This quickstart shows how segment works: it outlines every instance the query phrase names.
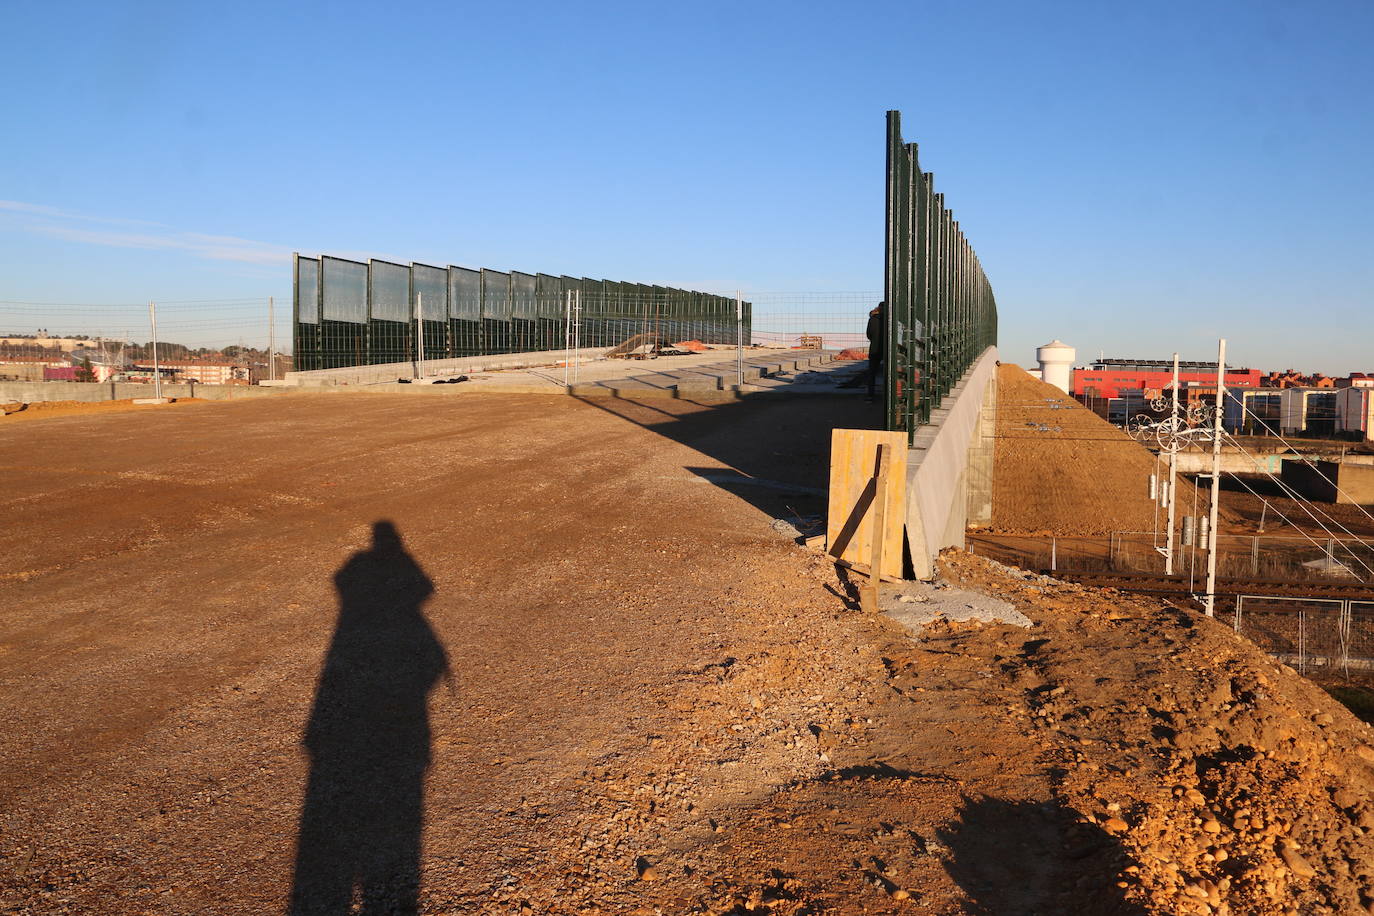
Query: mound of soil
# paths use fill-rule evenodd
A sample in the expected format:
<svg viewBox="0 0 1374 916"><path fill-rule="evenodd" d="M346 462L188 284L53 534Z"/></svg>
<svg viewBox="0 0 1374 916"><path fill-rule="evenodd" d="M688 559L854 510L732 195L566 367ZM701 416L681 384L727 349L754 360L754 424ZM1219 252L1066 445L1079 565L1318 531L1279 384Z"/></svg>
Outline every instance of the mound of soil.
<svg viewBox="0 0 1374 916"><path fill-rule="evenodd" d="M1151 531L1155 523L1156 506L1149 496L1149 477L1164 471L1147 449L1054 386L1033 378L1022 368L1004 363L999 369L991 530L1003 533L1031 532L1062 536L1105 535L1114 531ZM1178 493L1191 492L1191 484L1180 483Z"/></svg>
<svg viewBox="0 0 1374 916"><path fill-rule="evenodd" d="M91 402L69 400L20 403L14 402L1 405L6 422L85 414L102 414L127 410L143 410L154 409L168 405L135 405L132 399ZM187 397L170 399L168 404L210 403L204 399Z"/></svg>

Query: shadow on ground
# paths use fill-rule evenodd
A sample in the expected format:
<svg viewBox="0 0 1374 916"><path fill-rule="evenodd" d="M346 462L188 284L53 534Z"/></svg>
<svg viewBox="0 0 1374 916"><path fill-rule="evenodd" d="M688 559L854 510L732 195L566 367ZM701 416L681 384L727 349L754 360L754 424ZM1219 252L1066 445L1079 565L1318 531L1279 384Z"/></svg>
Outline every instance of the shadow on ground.
<svg viewBox="0 0 1374 916"><path fill-rule="evenodd" d="M692 448L727 467L685 467L696 479L734 494L775 519L789 521L825 518L831 432L835 428L876 429L883 427L883 405L845 396L773 397L763 395L737 401L678 399L657 401L601 397L577 398L585 405L616 416ZM822 529L801 531L805 534L822 533Z"/></svg>
<svg viewBox="0 0 1374 916"><path fill-rule="evenodd" d="M442 677L452 683L446 653L423 613L422 604L435 592L432 582L408 551L391 522L375 522L371 547L352 556L334 576L340 612L322 669L304 739L311 765L300 822L290 913L297 914L412 914L417 912L424 805L424 776L430 760L431 740L427 706L428 695Z"/></svg>
<svg viewBox="0 0 1374 916"><path fill-rule="evenodd" d="M938 832L938 840L948 849L945 870L969 899L967 913L979 916L1027 916L1050 913L1078 916L1144 916L1147 910L1125 899L1115 882L1127 858L1118 840L1094 824L1079 822L1074 813L1052 802L1012 801L995 797L965 798L954 823Z"/></svg>

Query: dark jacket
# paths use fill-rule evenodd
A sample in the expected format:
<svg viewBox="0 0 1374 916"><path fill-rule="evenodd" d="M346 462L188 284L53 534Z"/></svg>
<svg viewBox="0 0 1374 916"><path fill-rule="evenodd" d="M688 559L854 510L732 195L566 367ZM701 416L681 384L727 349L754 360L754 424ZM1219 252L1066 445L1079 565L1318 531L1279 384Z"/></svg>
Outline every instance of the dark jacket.
<svg viewBox="0 0 1374 916"><path fill-rule="evenodd" d="M885 352L886 322L884 313L881 309L877 315L870 314L867 324L866 335L870 343L869 351L870 359L877 359L882 357Z"/></svg>

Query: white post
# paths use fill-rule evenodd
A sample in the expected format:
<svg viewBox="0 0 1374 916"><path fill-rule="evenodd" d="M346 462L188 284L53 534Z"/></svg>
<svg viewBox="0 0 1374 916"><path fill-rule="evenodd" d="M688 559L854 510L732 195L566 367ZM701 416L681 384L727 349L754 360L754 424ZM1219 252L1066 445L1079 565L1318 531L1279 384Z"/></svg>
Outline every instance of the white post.
<svg viewBox="0 0 1374 916"><path fill-rule="evenodd" d="M275 331L274 308L274 297L269 296L269 376L270 380L275 380Z"/></svg>
<svg viewBox="0 0 1374 916"><path fill-rule="evenodd" d="M154 397L158 399L162 398L160 379L160 369L158 355L158 347L155 304L151 300L149 304L152 345L155 390Z"/></svg>
<svg viewBox="0 0 1374 916"><path fill-rule="evenodd" d="M569 387L572 353L572 308L573 290L566 290L565 317L565 363L564 382L565 388Z"/></svg>
<svg viewBox="0 0 1374 916"><path fill-rule="evenodd" d="M578 383L580 376L580 313L581 309L580 290L576 290L574 297L574 362L573 382Z"/></svg>
<svg viewBox="0 0 1374 916"><path fill-rule="evenodd" d="M1206 614L1210 617L1215 616L1215 587L1217 556L1220 465L1222 437L1222 422L1224 407L1224 392L1225 338L1219 341L1218 356L1216 406L1213 435L1213 451L1211 497L1209 520L1207 587L1205 602Z"/></svg>
<svg viewBox="0 0 1374 916"><path fill-rule="evenodd" d="M423 378L424 348L423 321L423 293L419 292L417 296L417 312L416 316L417 328L416 373L416 378Z"/></svg>
<svg viewBox="0 0 1374 916"><path fill-rule="evenodd" d="M1166 484L1167 510L1165 558L1166 562L1165 575L1172 575L1174 571L1174 532L1176 516L1175 498L1177 440L1175 441L1169 455L1169 469ZM1179 430L1179 357L1176 351L1173 356L1172 397L1171 415L1173 419L1175 435Z"/></svg>
<svg viewBox="0 0 1374 916"><path fill-rule="evenodd" d="M738 385L742 387L744 383L744 370L742 316L742 296L741 291L737 290L736 295L737 346Z"/></svg>

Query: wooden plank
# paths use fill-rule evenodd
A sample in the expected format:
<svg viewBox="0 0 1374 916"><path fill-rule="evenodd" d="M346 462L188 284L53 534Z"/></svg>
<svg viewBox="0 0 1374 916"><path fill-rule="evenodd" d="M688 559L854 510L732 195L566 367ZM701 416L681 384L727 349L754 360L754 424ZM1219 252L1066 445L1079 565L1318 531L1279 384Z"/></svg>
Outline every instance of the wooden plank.
<svg viewBox="0 0 1374 916"><path fill-rule="evenodd" d="M868 567L873 557L873 510L877 488L878 445L890 445L883 529L882 578L899 579L902 573L902 535L905 516L907 443L904 431L832 430L832 443L827 527L827 554L854 566Z"/></svg>
<svg viewBox="0 0 1374 916"><path fill-rule="evenodd" d="M871 540L872 544L870 568L882 571L884 567L884 550L886 539L887 498L893 449L891 445L881 443L877 448L875 479L875 493L872 511ZM879 610L880 577L870 577L861 597L865 612L876 614Z"/></svg>

